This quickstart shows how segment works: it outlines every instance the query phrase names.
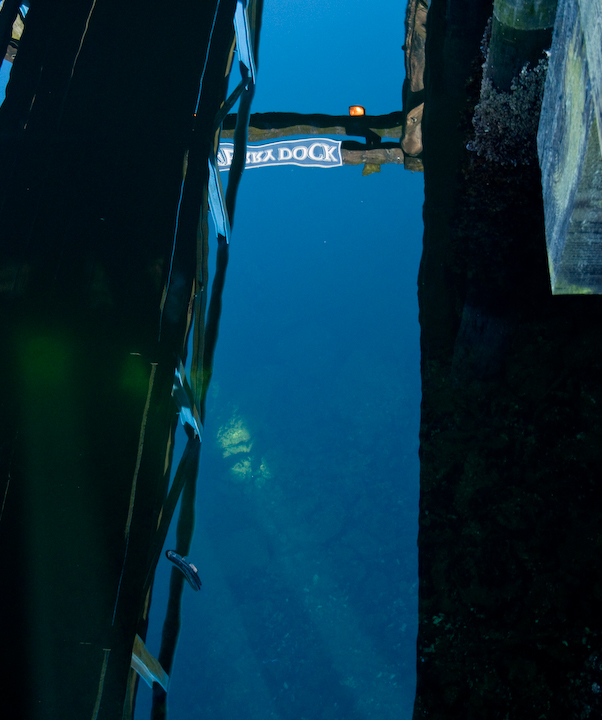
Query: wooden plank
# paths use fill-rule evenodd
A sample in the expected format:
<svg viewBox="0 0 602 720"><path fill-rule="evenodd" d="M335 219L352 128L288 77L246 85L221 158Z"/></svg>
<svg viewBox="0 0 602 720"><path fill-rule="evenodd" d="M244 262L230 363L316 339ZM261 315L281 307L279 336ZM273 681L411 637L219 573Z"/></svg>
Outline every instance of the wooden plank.
<svg viewBox="0 0 602 720"><path fill-rule="evenodd" d="M579 5L582 18L588 18L583 24L583 31L585 39L585 46L588 68L594 103L595 112L597 120L598 136L600 145L602 148L602 0L579 0Z"/></svg>
<svg viewBox="0 0 602 720"><path fill-rule="evenodd" d="M552 292L556 294L602 293L602 168L598 125L594 108L594 100L583 28L597 19L587 16L582 17L577 0L560 0L538 134L538 151L541 169L548 259ZM587 12L593 12L591 4Z"/></svg>

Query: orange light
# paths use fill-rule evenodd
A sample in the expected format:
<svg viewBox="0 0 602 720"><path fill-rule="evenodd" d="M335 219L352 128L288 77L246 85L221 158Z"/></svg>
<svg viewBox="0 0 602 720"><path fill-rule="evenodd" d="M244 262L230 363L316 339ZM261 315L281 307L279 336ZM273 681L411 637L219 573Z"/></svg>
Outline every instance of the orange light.
<svg viewBox="0 0 602 720"><path fill-rule="evenodd" d="M357 105L354 105L349 107L349 115L352 116L361 116L365 115L365 108L361 106Z"/></svg>

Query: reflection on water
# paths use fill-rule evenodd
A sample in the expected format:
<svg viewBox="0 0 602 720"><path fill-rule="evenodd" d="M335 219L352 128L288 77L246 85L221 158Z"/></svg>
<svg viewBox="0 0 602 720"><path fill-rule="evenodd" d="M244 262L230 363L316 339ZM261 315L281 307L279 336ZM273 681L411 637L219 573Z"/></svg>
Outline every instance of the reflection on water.
<svg viewBox="0 0 602 720"><path fill-rule="evenodd" d="M215 718L410 718L414 698L417 613L417 534L419 380L417 311L415 284L420 247L421 175L411 175L396 167L365 179L357 168L339 168L337 183L327 182L319 171L275 169L248 174L239 203L238 240L233 242L213 391L209 398L199 490L197 530L191 553L203 578L203 597L185 597L185 627L171 681L170 706L174 717L204 713ZM412 201L407 211L416 217L411 233L401 242L393 208L402 191ZM297 214L298 197L315 210L311 215ZM283 218L296 215L288 237L282 237ZM260 230L244 222L258 214L264 218ZM157 578L155 600L162 584Z"/></svg>

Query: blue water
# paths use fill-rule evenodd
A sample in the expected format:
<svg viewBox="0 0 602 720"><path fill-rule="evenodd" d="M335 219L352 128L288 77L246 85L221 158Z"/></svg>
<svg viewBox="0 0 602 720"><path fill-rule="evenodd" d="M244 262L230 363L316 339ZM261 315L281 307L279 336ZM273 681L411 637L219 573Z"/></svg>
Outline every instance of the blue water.
<svg viewBox="0 0 602 720"><path fill-rule="evenodd" d="M213 378L207 406L197 504L197 525L190 556L203 582L200 593L185 589L182 632L169 691L170 717L221 720L304 720L410 720L415 690L417 603L418 435L420 395L418 310L416 288L422 233L423 177L391 164L378 173L362 178L361 165L318 170L294 167L261 168L245 174L239 193ZM371 17L363 0L337 0L291 4L289 0L266 2L254 112L271 110L344 114L349 104L362 103L372 115L401 109L403 6L388 0ZM157 656L171 566L162 553L156 576L147 646ZM140 682L136 718L149 718L151 690ZM2 97L11 66L4 62L0 74Z"/></svg>
<svg viewBox="0 0 602 720"><path fill-rule="evenodd" d="M171 718L331 720L410 720L414 698L417 613L418 434L420 397L418 309L416 287L422 237L423 176L386 164L381 173L363 177L361 165L318 170L291 166L255 169L244 174L237 202L220 333L207 409L197 500L197 526L190 557L204 583L200 593L185 590L182 633L172 675L168 704ZM276 0L265 5L254 112L280 111L346 113L348 105L361 102L373 115L401 109L403 6L390 0L372 17L361 0L295 4ZM157 655L170 566L162 555L155 583L148 648ZM151 690L141 683L136 718L149 718Z"/></svg>
<svg viewBox="0 0 602 720"><path fill-rule="evenodd" d="M345 166L336 169L264 168L246 173L240 190L213 381L208 405L199 482L197 524L191 555L203 582L201 593L185 592L182 634L171 682L169 705L171 718L249 719L410 718L414 695L417 606L418 429L420 392L416 281L421 245L422 176L386 165L381 173L362 178L361 167ZM165 601L169 563L162 557L153 595L156 609ZM161 613L154 611L147 646L158 654ZM137 718L148 717L149 688L140 685Z"/></svg>

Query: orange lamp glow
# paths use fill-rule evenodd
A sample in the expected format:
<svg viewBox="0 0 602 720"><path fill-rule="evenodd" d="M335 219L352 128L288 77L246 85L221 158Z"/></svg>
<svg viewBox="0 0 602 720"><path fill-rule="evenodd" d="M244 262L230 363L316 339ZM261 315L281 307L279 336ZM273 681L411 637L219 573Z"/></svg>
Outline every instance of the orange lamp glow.
<svg viewBox="0 0 602 720"><path fill-rule="evenodd" d="M349 107L349 115L352 116L361 116L365 115L365 108L361 106L357 105L354 105Z"/></svg>

